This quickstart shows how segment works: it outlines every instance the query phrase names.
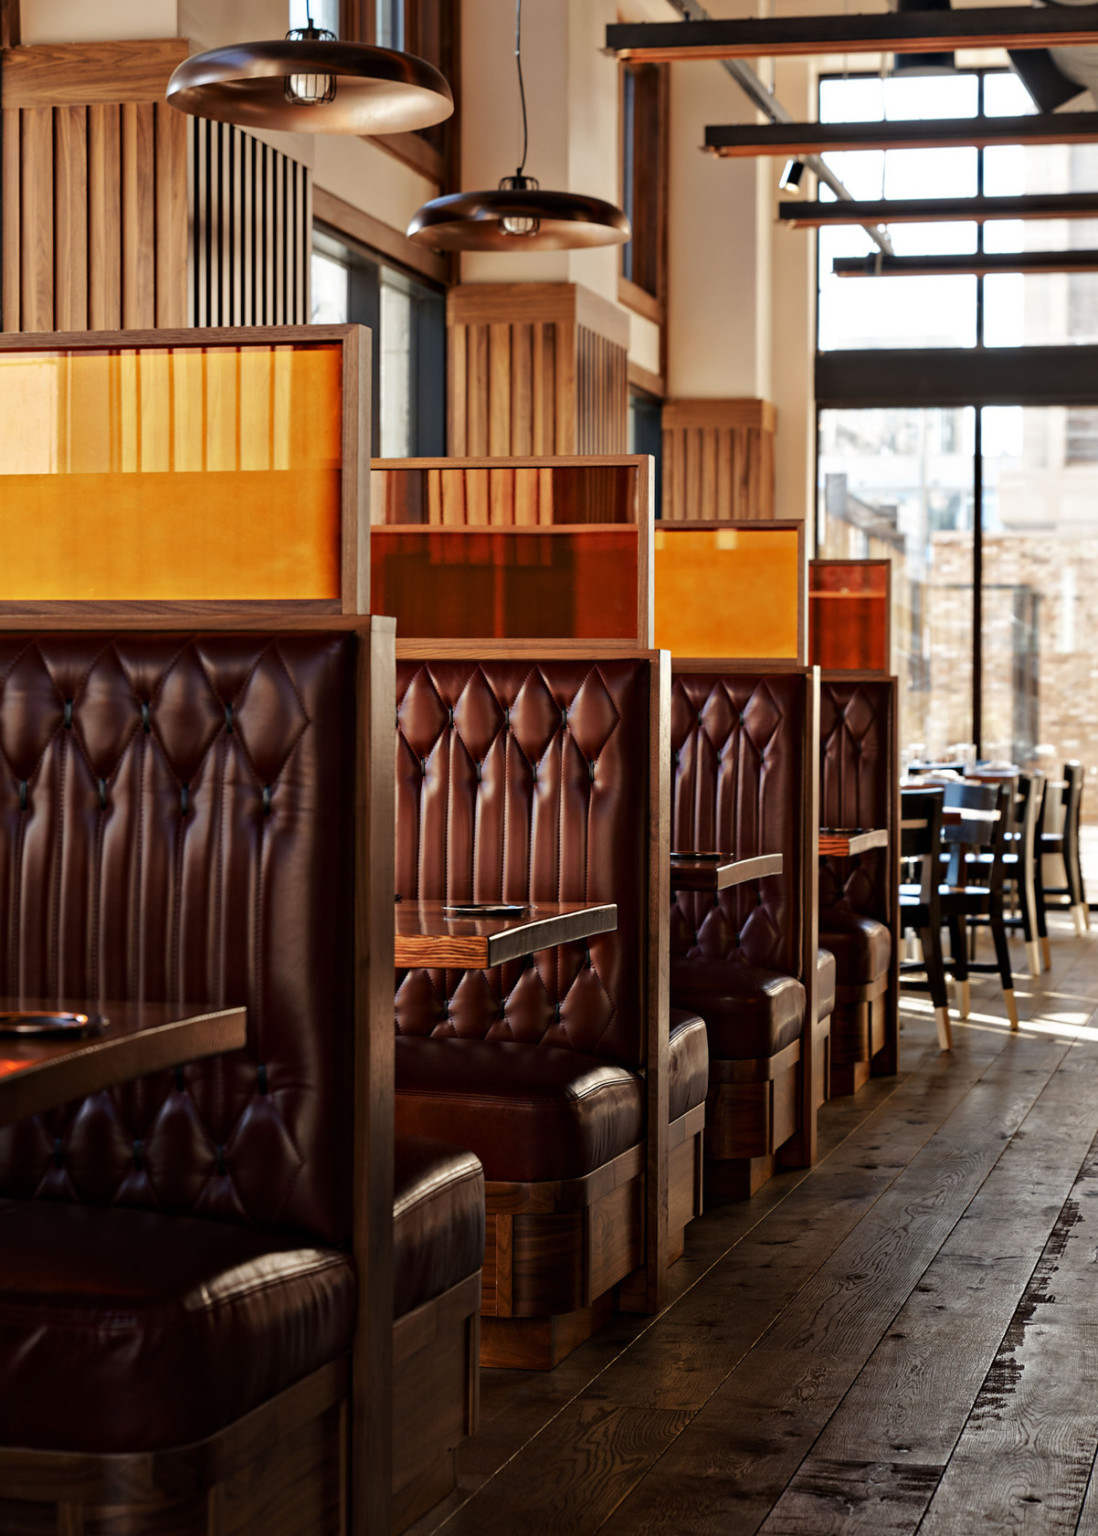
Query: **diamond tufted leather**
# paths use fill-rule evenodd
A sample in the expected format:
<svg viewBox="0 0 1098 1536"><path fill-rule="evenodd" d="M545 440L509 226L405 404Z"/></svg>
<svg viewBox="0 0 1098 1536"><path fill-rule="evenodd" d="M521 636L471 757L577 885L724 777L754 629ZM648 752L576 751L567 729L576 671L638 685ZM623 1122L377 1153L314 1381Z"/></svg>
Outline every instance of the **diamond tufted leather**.
<svg viewBox="0 0 1098 1536"><path fill-rule="evenodd" d="M0 1131L0 1197L122 1207L294 1230L326 1243L349 1234L349 1166L339 1151L348 1144L351 1107L347 1059L351 997L351 859L341 809L352 795L352 752L332 750L354 713L352 638L334 633L267 636L0 634L0 994L97 1000L110 997L248 1006L250 1035L245 1050L112 1090Z"/></svg>
<svg viewBox="0 0 1098 1536"><path fill-rule="evenodd" d="M895 788L890 778L891 684L886 682L826 680L821 684L821 825L887 827ZM888 886L889 850L876 848L853 859L820 859L820 940L835 954L840 984L867 986L887 974L891 960L890 901Z"/></svg>
<svg viewBox="0 0 1098 1536"><path fill-rule="evenodd" d="M404 898L529 901L616 901L618 930L489 971L410 970L397 976L396 1023L398 1033L550 1046L600 1058L634 1069L644 1063L644 1023L641 1012L642 915L646 873L646 780L649 761L647 667L627 660L541 662L459 660L397 663L397 889Z"/></svg>
<svg viewBox="0 0 1098 1536"><path fill-rule="evenodd" d="M677 1007L694 1009L704 1018L708 1031L709 1056L713 1061L748 1060L772 1057L800 1038L804 1022L805 988L794 978L757 967L741 959L691 957L671 960L671 995Z"/></svg>
<svg viewBox="0 0 1098 1536"><path fill-rule="evenodd" d="M826 680L821 683L821 754L820 825L843 827L887 827L894 788L889 780L890 684L884 683ZM820 912L838 906L887 923L890 917L888 885L888 850L875 848L855 859L820 859Z"/></svg>
<svg viewBox="0 0 1098 1536"><path fill-rule="evenodd" d="M737 958L761 969L799 978L802 970L803 916L795 899L802 832L801 766L796 745L803 727L804 679L796 674L718 676L675 672L672 695L673 809L672 848L723 849L742 857L779 852L784 855L786 875L734 887L716 897L681 891L675 894L671 915L671 954L676 957L695 956L709 960Z"/></svg>

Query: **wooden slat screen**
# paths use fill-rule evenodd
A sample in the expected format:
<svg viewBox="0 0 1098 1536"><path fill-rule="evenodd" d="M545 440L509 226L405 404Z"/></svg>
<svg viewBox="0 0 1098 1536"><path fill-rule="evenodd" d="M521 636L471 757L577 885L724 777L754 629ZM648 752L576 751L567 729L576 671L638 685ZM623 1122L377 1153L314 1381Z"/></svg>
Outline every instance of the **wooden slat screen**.
<svg viewBox="0 0 1098 1536"><path fill-rule="evenodd" d="M769 520L775 518L774 459L776 408L767 401L747 399L666 401L663 408L663 471L662 516L664 521Z"/></svg>
<svg viewBox="0 0 1098 1536"><path fill-rule="evenodd" d="M572 284L471 284L451 290L448 301L449 367L449 452L453 457L544 456L624 452L627 446L628 418L627 369L628 320L621 311Z"/></svg>
<svg viewBox="0 0 1098 1536"><path fill-rule="evenodd" d="M234 125L199 119L191 121L192 230L190 311L192 325L211 326L306 324L310 322L309 275L312 238L312 180L307 168Z"/></svg>
<svg viewBox="0 0 1098 1536"><path fill-rule="evenodd" d="M172 69L188 54L185 41L22 47L6 50L0 58L3 152L2 324L7 332L179 327L187 322L187 120L164 104L164 90Z"/></svg>

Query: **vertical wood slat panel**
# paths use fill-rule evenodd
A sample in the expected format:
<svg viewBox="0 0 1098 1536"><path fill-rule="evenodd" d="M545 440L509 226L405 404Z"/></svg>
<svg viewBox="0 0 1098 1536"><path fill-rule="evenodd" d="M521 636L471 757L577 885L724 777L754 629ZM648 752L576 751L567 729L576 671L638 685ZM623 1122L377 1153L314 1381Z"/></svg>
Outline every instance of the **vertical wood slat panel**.
<svg viewBox="0 0 1098 1536"><path fill-rule="evenodd" d="M120 224L121 212L120 109L116 104L88 108L88 163L89 329L121 329L121 293L122 285Z"/></svg>
<svg viewBox="0 0 1098 1536"><path fill-rule="evenodd" d="M666 401L664 408L664 461L662 515L666 520L764 520L774 518L774 453L776 414L769 402L745 400Z"/></svg>
<svg viewBox="0 0 1098 1536"><path fill-rule="evenodd" d="M54 326L60 331L85 331L88 325L88 211L87 112L85 107L60 107L54 110Z"/></svg>
<svg viewBox="0 0 1098 1536"><path fill-rule="evenodd" d="M155 107L155 286L155 325L160 328L184 327L188 322L187 302L188 232L188 118L160 102Z"/></svg>
<svg viewBox="0 0 1098 1536"><path fill-rule="evenodd" d="M2 245L0 249L2 264L2 322L4 330L17 331L21 329L21 116L19 109L3 109L0 121L2 132L2 160L0 188L0 215L2 219Z"/></svg>
<svg viewBox="0 0 1098 1536"><path fill-rule="evenodd" d="M122 322L124 329L151 328L155 325L155 131L154 106L150 103L124 103L121 109L121 166Z"/></svg>
<svg viewBox="0 0 1098 1536"><path fill-rule="evenodd" d="M22 112L21 241L21 328L28 331L50 331L54 329L54 215L53 112L51 108L32 108Z"/></svg>

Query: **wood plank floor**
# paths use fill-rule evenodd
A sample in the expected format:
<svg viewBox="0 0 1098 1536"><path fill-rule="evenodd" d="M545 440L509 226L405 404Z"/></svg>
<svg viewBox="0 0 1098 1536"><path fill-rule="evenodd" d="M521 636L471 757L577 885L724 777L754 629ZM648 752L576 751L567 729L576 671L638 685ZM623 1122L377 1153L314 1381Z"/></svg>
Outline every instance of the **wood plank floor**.
<svg viewBox="0 0 1098 1536"><path fill-rule="evenodd" d="M585 1536L749 1536L998 1536L1001 1532L1098 1533L1098 1025L1098 930L1079 939L1054 918L1053 970L1037 983L1026 979L1021 945L1013 949L1021 1030L1010 1034L993 977L973 978L971 1021L954 1025L954 1051L939 1055L928 1001L905 993L900 1074L825 1107L817 1168L779 1175L752 1200L711 1210L688 1230L686 1253L672 1271L672 1302L658 1318L619 1318L550 1374L484 1372L481 1433L462 1452L457 1492L415 1528L415 1536Z"/></svg>

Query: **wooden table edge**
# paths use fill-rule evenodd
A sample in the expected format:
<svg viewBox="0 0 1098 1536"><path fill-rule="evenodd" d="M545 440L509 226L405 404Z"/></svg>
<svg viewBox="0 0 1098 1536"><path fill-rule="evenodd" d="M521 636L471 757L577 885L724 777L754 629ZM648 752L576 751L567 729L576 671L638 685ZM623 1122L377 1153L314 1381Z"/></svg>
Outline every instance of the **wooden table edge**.
<svg viewBox="0 0 1098 1536"><path fill-rule="evenodd" d="M617 925L617 903L596 903L567 914L551 914L541 918L536 917L496 934L445 934L397 935L394 942L394 962L398 968L459 969L488 969L548 948L613 931ZM563 927L568 931L559 934L552 931Z"/></svg>
<svg viewBox="0 0 1098 1536"><path fill-rule="evenodd" d="M247 1011L244 1006L207 1011L114 1038L91 1037L76 1044L70 1055L29 1065L5 1080L0 1091L0 1102L14 1105L0 1116L0 1124L7 1124L82 1097L183 1064L241 1048L247 1038Z"/></svg>

